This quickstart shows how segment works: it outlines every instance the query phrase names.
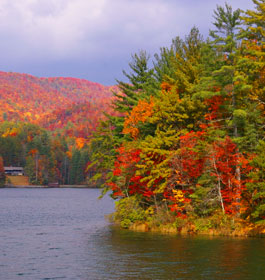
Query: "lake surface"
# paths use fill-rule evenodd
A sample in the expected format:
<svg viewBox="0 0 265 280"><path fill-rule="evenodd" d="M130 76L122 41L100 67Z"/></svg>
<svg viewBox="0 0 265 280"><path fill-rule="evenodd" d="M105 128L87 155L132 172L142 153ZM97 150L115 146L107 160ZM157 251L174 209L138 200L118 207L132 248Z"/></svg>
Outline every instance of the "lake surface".
<svg viewBox="0 0 265 280"><path fill-rule="evenodd" d="M89 279L93 280L102 279L207 279L211 280L218 279L245 280L265 279L265 239L252 238L246 239L171 236L148 233L137 233L118 229L111 226L103 216L114 211L114 203L108 197L98 200L100 191L96 189L0 189L0 280L30 279L34 280L43 279Z"/></svg>

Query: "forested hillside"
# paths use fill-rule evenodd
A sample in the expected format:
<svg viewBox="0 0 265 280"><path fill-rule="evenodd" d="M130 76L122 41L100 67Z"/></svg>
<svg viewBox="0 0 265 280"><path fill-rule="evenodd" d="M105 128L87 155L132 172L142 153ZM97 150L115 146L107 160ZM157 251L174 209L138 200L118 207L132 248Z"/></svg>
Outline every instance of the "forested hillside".
<svg viewBox="0 0 265 280"><path fill-rule="evenodd" d="M25 74L0 72L0 121L6 120L9 121L22 121L37 124L50 130L54 130L59 128L63 128L69 123L73 123L76 130L74 132L76 137L83 137L89 135L95 128L99 119L102 117L102 112L109 112L109 107L110 99L112 95L112 91L116 87L110 87L91 82L84 80L72 78L39 78Z"/></svg>
<svg viewBox="0 0 265 280"><path fill-rule="evenodd" d="M100 120L105 118L103 114L112 112L110 105L112 98L112 91L118 89L114 87L109 87L79 79L69 78L39 78L25 74L0 72L0 152L5 166L23 166L32 184L46 184L50 182L58 182L66 184L77 184L84 183L87 175L86 170L90 152L87 145Z"/></svg>
<svg viewBox="0 0 265 280"><path fill-rule="evenodd" d="M150 57L144 52L134 55L130 67L132 72L126 75L130 83L119 82L119 87L124 94L117 94L114 104L116 112L120 113L120 117L110 117L98 129L97 135L92 142L93 151L91 167L97 167L98 173L94 176L95 180L104 178L105 191L111 191L112 196L119 199L114 219L124 227L129 227L136 222L144 223L148 227L158 227L164 224L179 230L184 227L190 232L215 230L225 228L228 234L244 225L251 224L264 225L265 215L265 85L265 0L253 0L256 9L252 11L233 10L227 3L224 7L218 6L214 12L213 27L208 39L204 39L197 28L193 28L190 33L183 39L176 37L169 48L163 48L152 58L153 64L150 68Z"/></svg>

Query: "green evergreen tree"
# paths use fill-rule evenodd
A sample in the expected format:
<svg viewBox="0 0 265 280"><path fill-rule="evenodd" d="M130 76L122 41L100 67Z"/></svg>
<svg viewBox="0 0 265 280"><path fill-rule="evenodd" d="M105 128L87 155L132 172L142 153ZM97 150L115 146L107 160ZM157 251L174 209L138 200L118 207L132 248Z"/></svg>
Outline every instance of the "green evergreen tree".
<svg viewBox="0 0 265 280"><path fill-rule="evenodd" d="M110 170L111 170L114 162L116 153L115 149L126 139L130 139L122 133L124 123L125 113L129 113L133 107L137 104L139 99L145 99L153 95L156 95L159 88L159 84L154 75L154 69L150 69L148 64L150 58L145 51L140 51L139 54L134 54L132 57L132 62L129 63L130 73L123 71L123 73L127 81L125 82L117 80L118 84L119 92L114 93L115 99L113 103L113 107L118 114L114 116L108 115L106 121L101 122L91 142L90 148L92 153L91 160L92 162L89 167L90 169L97 170L91 180L92 181L102 183L104 186L111 176ZM106 180L102 180L102 174L105 179Z"/></svg>
<svg viewBox="0 0 265 280"><path fill-rule="evenodd" d="M69 183L73 185L75 184L79 184L82 176L82 171L80 163L81 154L79 150L75 149L73 152L73 153L70 166L70 170Z"/></svg>
<svg viewBox="0 0 265 280"><path fill-rule="evenodd" d="M90 160L90 164L85 172L90 172L91 176L88 183L93 184L97 184L101 186L101 187L105 187L105 191L109 190L108 189L107 184L112 176L111 170L113 169L116 154L116 148L120 145L119 137L115 135L113 131L114 126L109 119L108 121L101 122L96 132L91 140L90 147L90 152L91 156Z"/></svg>
<svg viewBox="0 0 265 280"><path fill-rule="evenodd" d="M238 78L237 75L238 51L239 41L239 28L241 24L240 15L240 9L233 11L231 5L230 7L226 2L225 7L217 6L217 8L214 12L214 17L215 21L214 24L217 30L210 31L210 35L214 40L213 45L220 57L222 64L220 68L213 72L213 76L221 88L221 94L223 94L227 100L227 112L229 112L227 120L233 119L227 123L232 129L232 134L235 139L239 136L238 125L237 120L241 117L245 116L242 106L242 93L239 88L235 85Z"/></svg>
<svg viewBox="0 0 265 280"><path fill-rule="evenodd" d="M29 177L29 181L30 183L35 185L39 184L38 178L36 174L36 159L35 161L34 157L28 156L26 159L26 164L24 170L25 170L25 174Z"/></svg>
<svg viewBox="0 0 265 280"><path fill-rule="evenodd" d="M3 159L1 155L0 156L0 187L3 187L5 183L6 177L4 167Z"/></svg>
<svg viewBox="0 0 265 280"><path fill-rule="evenodd" d="M265 219L264 221L265 213L265 141L260 141L257 147L257 156L252 160L251 164L253 167L253 171L249 175L251 181L247 185L247 194L249 201L249 206L246 214L250 215L250 219L256 223L265 225Z"/></svg>
<svg viewBox="0 0 265 280"><path fill-rule="evenodd" d="M250 123L251 121L253 134L255 130L255 136L251 136L253 140L251 144L252 150L255 149L255 143L258 143L258 139L262 139L264 136L264 125L265 121L263 113L265 109L265 93L264 89L265 85L265 32L265 5L264 0L253 0L256 10L248 10L241 16L244 25L241 31L240 36L242 40L242 44L239 63L239 71L241 79L238 79L239 86L247 91L247 97L249 101L248 112L252 113Z"/></svg>
<svg viewBox="0 0 265 280"><path fill-rule="evenodd" d="M117 80L118 85L120 92L113 94L118 98L114 101L113 106L115 110L121 113L128 112L136 105L139 99L144 99L151 95L155 95L157 90L159 90L159 84L155 77L154 69L152 67L151 70L149 65L150 56L144 51L140 51L139 54L132 55L132 62L129 63L130 73L123 71L124 75L128 82Z"/></svg>

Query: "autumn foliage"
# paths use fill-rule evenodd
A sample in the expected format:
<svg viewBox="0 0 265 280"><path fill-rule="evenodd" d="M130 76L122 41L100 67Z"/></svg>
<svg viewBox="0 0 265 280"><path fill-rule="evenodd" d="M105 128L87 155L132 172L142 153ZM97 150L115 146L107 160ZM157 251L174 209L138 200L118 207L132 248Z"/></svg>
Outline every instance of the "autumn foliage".
<svg viewBox="0 0 265 280"><path fill-rule="evenodd" d="M224 7L218 6L214 14L215 30L210 31L210 39L204 41L197 28L193 28L185 39L175 38L170 48L161 48L161 53L154 56L153 68L147 68L149 56L142 52L134 57L130 64L131 74L124 72L130 83L119 82L118 86L121 92L112 103L118 117L106 120L105 127L109 127L109 134L98 134L97 139L105 143L102 139L111 139L113 148L107 153L109 162L105 189L111 191L113 198L120 198L118 212L128 203L137 201L137 205L146 213L144 218L147 223L160 221L181 224L178 218L196 223L196 219L222 217L233 224L235 220L242 219L251 223L264 224L264 150L264 126L265 122L264 107L264 62L264 31L260 28L264 23L264 1L255 0L256 11L247 11L233 10L227 3ZM101 159L95 156L95 164Z"/></svg>
<svg viewBox="0 0 265 280"><path fill-rule="evenodd" d="M124 124L123 133L128 134L130 134L135 140L139 134L139 129L137 125L140 123L143 123L152 115L153 111L154 102L152 96L150 102L148 102L144 100L139 100L138 104L132 110L127 116L125 119Z"/></svg>
<svg viewBox="0 0 265 280"><path fill-rule="evenodd" d="M116 87L109 87L94 83L85 80L70 78L38 78L30 75L8 72L0 72L0 121L20 121L33 123L52 131L60 129L69 136L78 137L86 137L92 134L95 130L99 121L103 116L103 112L111 112L110 104L112 97L112 91Z"/></svg>
<svg viewBox="0 0 265 280"><path fill-rule="evenodd" d="M131 73L124 72L128 82L119 81L116 87L106 87L83 80L67 78L37 78L27 75L0 72L0 116L2 123L0 127L0 153L5 163L25 166L33 181L44 183L54 179L71 184L84 182L88 179L104 186L104 192L109 192L117 202L118 215L127 228L131 222L143 221L150 224L169 223L179 229L185 223L199 229L198 220L207 219L206 228L217 228L224 221L233 229L236 221L264 226L265 210L264 130L265 124L264 104L265 68L264 18L265 8L262 0L254 0L256 10L243 13L239 9L234 11L228 4L223 7L218 6L214 14L214 29L207 40L203 39L196 27L183 39L176 37L169 48L161 48L160 53L155 55L152 67L148 55L143 51L132 56L132 61L129 65Z"/></svg>
<svg viewBox="0 0 265 280"><path fill-rule="evenodd" d="M100 122L104 117L104 113L112 114L113 110L110 105L113 99L112 92L117 87L108 87L84 80L71 78L39 78L25 74L0 72L0 154L3 158L5 166L23 166L32 184L40 184L44 185L50 182L58 182L62 184L77 184L86 183L87 177L92 176L92 171L88 173L86 171L90 155L88 145L91 137Z"/></svg>

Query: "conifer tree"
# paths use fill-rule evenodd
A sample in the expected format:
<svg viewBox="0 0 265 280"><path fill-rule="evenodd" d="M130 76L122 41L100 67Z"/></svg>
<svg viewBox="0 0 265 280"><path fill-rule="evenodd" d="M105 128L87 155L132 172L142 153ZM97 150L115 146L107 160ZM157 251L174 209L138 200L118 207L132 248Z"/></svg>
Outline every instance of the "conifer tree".
<svg viewBox="0 0 265 280"><path fill-rule="evenodd" d="M150 57L145 51L140 51L139 54L132 55L132 61L129 63L130 73L127 73L124 69L123 72L124 76L127 80L126 82L118 80L117 81L120 92L116 93L114 91L114 95L117 99L114 101L113 106L115 110L121 113L127 112L131 110L137 103L139 99L144 99L151 95L155 95L155 91L159 89L159 85L155 77L153 68L150 69L149 63Z"/></svg>
<svg viewBox="0 0 265 280"><path fill-rule="evenodd" d="M239 28L241 24L240 15L240 9L233 11L231 5L230 7L226 2L225 7L217 6L217 8L214 12L214 17L215 21L214 23L216 30L210 32L210 36L214 39L213 43L214 47L221 58L222 64L220 68L213 72L213 77L218 83L220 87L222 95L225 101L226 122L225 123L229 133L233 138L235 142L240 143L240 136L243 136L244 130L244 126L246 122L247 114L244 107L244 90L237 85L240 78L237 70L239 58L238 51L240 43L238 33L239 35ZM241 181L241 172L239 158L236 165L236 179L238 183L238 187L235 191L238 192L238 203L240 199Z"/></svg>
<svg viewBox="0 0 265 280"><path fill-rule="evenodd" d="M173 171L169 164L179 147L179 137L183 134L190 130L198 129L198 121L203 118L205 106L201 100L192 98L193 88L199 80L201 69L201 49L203 44L202 39L197 29L194 27L184 41L177 38L174 45L175 55L171 57L170 72L170 76L165 74L159 93L154 99L154 105L151 113L145 121L144 126L137 125L140 130L139 141L135 143L141 151L142 162L137 164L138 169L137 174L145 177L141 180L146 182L149 187L156 185L156 193L162 193L168 185L168 181ZM151 127L154 131L146 130L147 124ZM160 67L163 65L161 61Z"/></svg>
<svg viewBox="0 0 265 280"><path fill-rule="evenodd" d="M80 183L81 176L80 174L82 171L80 164L80 162L81 154L79 150L74 150L73 153L71 161L70 175L69 179L69 183L72 184L76 184Z"/></svg>
<svg viewBox="0 0 265 280"><path fill-rule="evenodd" d="M249 176L251 180L247 185L247 189L246 196L249 203L249 206L246 211L246 215L249 215L251 220L259 224L264 224L265 208L265 189L264 180L265 176L264 161L265 156L264 153L265 145L264 140L265 132L264 134L265 118L264 112L265 108L265 0L252 0L255 6L255 10L248 10L243 14L242 18L244 25L241 35L243 41L242 46L240 64L242 77L245 77L240 82L242 87L248 88L248 95L251 105L248 109L252 114L251 123L254 137L253 138L251 151L255 153L255 156L251 162L253 169Z"/></svg>
<svg viewBox="0 0 265 280"><path fill-rule="evenodd" d="M156 61L154 66L156 71L156 75L161 84L162 89L168 90L171 89L176 91L181 99L185 95L190 94L191 96L192 89L197 83L202 70L200 66L201 66L201 54L203 42L203 39L199 31L196 27L193 27L190 32L188 36L186 36L184 40L179 37L177 37L173 40L170 48L162 48L160 51L160 56L157 54L155 55Z"/></svg>
<svg viewBox="0 0 265 280"><path fill-rule="evenodd" d="M135 105L137 105L138 101L148 98L152 95L156 95L159 85L154 74L154 70L148 66L150 58L145 51L140 51L139 54L134 54L132 57L132 62L129 63L130 73L123 71L124 76L127 80L126 82L117 80L119 91L114 93L115 98L113 104L113 108L118 113L113 116L107 114L107 120L102 122L99 126L96 133L95 133L91 143L92 157L92 161L88 168L92 168L98 170L93 177L92 181L102 180L102 174L105 180L109 181L111 177L111 167L115 160L116 148L120 146L126 136L122 133L124 124L125 114L130 112ZM102 184L106 185L104 179Z"/></svg>
<svg viewBox="0 0 265 280"><path fill-rule="evenodd" d="M210 32L210 36L214 39L213 43L214 47L221 58L222 62L220 69L217 69L213 74L214 78L218 81L222 93L228 101L227 104L227 110L230 114L229 118L233 120L231 124L230 123L227 125L232 125L233 129L232 133L233 137L238 137L238 125L234 116L234 114L240 115L237 111L236 110L240 108L240 93L235 86L236 78L237 80L236 73L237 75L236 69L238 61L237 50L239 43L238 34L241 23L240 18L240 9L233 11L231 6L229 6L226 2L225 7L217 6L217 8L214 12L214 17L215 21L214 23L216 30ZM241 111L241 115L243 114Z"/></svg>
<svg viewBox="0 0 265 280"><path fill-rule="evenodd" d="M119 116L114 116L108 115L108 121L110 126L114 128L112 133L122 141L123 137L122 133L124 121L124 113L130 112L134 106L138 104L138 100L142 100L155 95L159 88L159 84L156 79L154 73L154 69L150 68L149 64L150 56L144 51L140 51L139 54L132 55L132 60L129 64L130 72L128 73L123 70L123 73L127 81L123 81L117 80L119 91L114 93L115 98L113 103L113 107L117 113L119 111Z"/></svg>
<svg viewBox="0 0 265 280"><path fill-rule="evenodd" d="M1 155L0 156L0 187L4 186L6 177L5 174L3 159Z"/></svg>
<svg viewBox="0 0 265 280"><path fill-rule="evenodd" d="M253 112L252 115L251 123L256 125L251 129L255 131L255 142L258 143L257 139L262 139L264 136L264 115L263 113L265 109L265 93L264 89L265 85L265 17L265 4L264 0L252 0L257 8L254 10L248 10L243 14L242 19L244 24L244 28L241 31L240 35L242 39L241 55L239 62L240 72L241 78L238 82L239 86L246 89L248 93L249 105L249 112ZM254 142L252 146L255 146Z"/></svg>
<svg viewBox="0 0 265 280"><path fill-rule="evenodd" d="M265 225L265 168L265 141L260 141L257 147L257 156L252 160L251 165L254 167L252 171L249 175L251 180L247 185L247 194L246 194L249 204L247 210L245 214L249 215L251 220L259 224Z"/></svg>

